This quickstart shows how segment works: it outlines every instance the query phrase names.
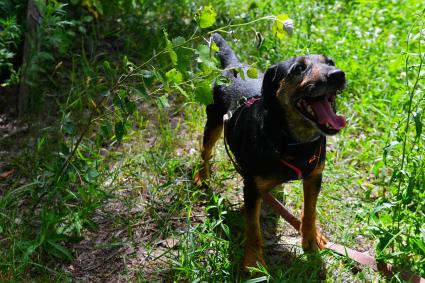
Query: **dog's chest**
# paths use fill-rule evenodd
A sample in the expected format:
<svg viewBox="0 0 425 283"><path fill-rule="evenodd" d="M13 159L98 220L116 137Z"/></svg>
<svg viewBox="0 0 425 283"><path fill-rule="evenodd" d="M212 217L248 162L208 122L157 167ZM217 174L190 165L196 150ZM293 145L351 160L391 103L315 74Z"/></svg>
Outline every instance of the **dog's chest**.
<svg viewBox="0 0 425 283"><path fill-rule="evenodd" d="M326 157L326 137L321 135L317 140L310 142L306 143L302 143L288 144L284 145L279 158L280 162L286 170L286 179L292 180L297 179L302 179L309 176L319 165L323 163Z"/></svg>

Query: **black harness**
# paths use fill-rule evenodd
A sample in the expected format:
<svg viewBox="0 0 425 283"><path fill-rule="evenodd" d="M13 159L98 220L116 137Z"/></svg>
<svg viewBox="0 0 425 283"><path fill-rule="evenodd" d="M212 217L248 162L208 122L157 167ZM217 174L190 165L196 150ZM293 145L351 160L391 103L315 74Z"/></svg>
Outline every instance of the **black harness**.
<svg viewBox="0 0 425 283"><path fill-rule="evenodd" d="M292 171L290 179L294 180L303 179L310 176L310 174L326 159L326 137L322 135L311 141L300 143L297 142L280 145L281 150L278 150L271 140L266 137L271 146L279 157L280 162ZM256 96L244 100L244 102L239 104L234 111L229 111L224 117L224 142L226 151L237 171L241 174L243 172L232 156L229 151L226 138L227 134L227 121L232 118L233 114L237 113L235 125L244 109L250 107L262 99L260 98L262 97Z"/></svg>

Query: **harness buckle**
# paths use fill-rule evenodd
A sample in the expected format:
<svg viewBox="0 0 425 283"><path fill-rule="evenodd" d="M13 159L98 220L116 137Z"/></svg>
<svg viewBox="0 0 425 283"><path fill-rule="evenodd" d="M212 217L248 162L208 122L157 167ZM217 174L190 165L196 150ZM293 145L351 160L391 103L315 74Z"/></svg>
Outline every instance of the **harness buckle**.
<svg viewBox="0 0 425 283"><path fill-rule="evenodd" d="M308 161L309 165L310 164L316 160L320 158L321 157L314 154Z"/></svg>
<svg viewBox="0 0 425 283"><path fill-rule="evenodd" d="M233 111L229 111L224 115L223 116L223 122L225 123L232 118L233 113L231 112Z"/></svg>

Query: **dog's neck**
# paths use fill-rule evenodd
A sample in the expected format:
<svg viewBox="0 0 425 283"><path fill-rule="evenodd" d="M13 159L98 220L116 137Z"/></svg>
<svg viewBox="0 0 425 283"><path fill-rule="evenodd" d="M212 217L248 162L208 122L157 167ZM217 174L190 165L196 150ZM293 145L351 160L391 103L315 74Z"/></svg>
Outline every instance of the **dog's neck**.
<svg viewBox="0 0 425 283"><path fill-rule="evenodd" d="M288 142L297 142L304 143L309 142L318 138L322 134L313 125L299 114L294 111L284 109L280 106L278 101L275 103L264 103L263 107L265 108L264 127L268 132L272 131L275 133L268 133L273 135L286 135Z"/></svg>

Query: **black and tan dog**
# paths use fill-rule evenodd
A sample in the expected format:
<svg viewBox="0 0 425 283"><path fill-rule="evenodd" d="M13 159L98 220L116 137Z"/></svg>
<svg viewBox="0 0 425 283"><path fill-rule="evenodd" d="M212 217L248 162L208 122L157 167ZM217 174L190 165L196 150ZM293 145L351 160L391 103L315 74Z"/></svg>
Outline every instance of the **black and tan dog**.
<svg viewBox="0 0 425 283"><path fill-rule="evenodd" d="M232 69L239 67L246 71L249 66L240 63L233 51L220 35L214 34L212 39L220 49L218 53L224 72L231 82L229 85L215 85L213 90L214 94L214 104L207 106L207 120L204 133L202 153L203 165L195 178L196 183L201 184L209 175L209 162L214 145L220 136L224 125L225 137L236 160L237 166L244 179L244 197L247 239L244 263L245 267L256 266L256 262L264 263L262 252L262 240L259 219L262 195L281 183L291 180L303 179L304 201L301 223L302 247L306 250L316 250L324 247L327 241L316 228L316 204L322 181L322 173L325 163L326 135L334 135L345 126L345 117L336 115L335 102L338 93L342 91L345 85L345 73L335 66L333 61L324 55L303 55L272 66L256 79L250 79L246 74L244 79Z"/></svg>

